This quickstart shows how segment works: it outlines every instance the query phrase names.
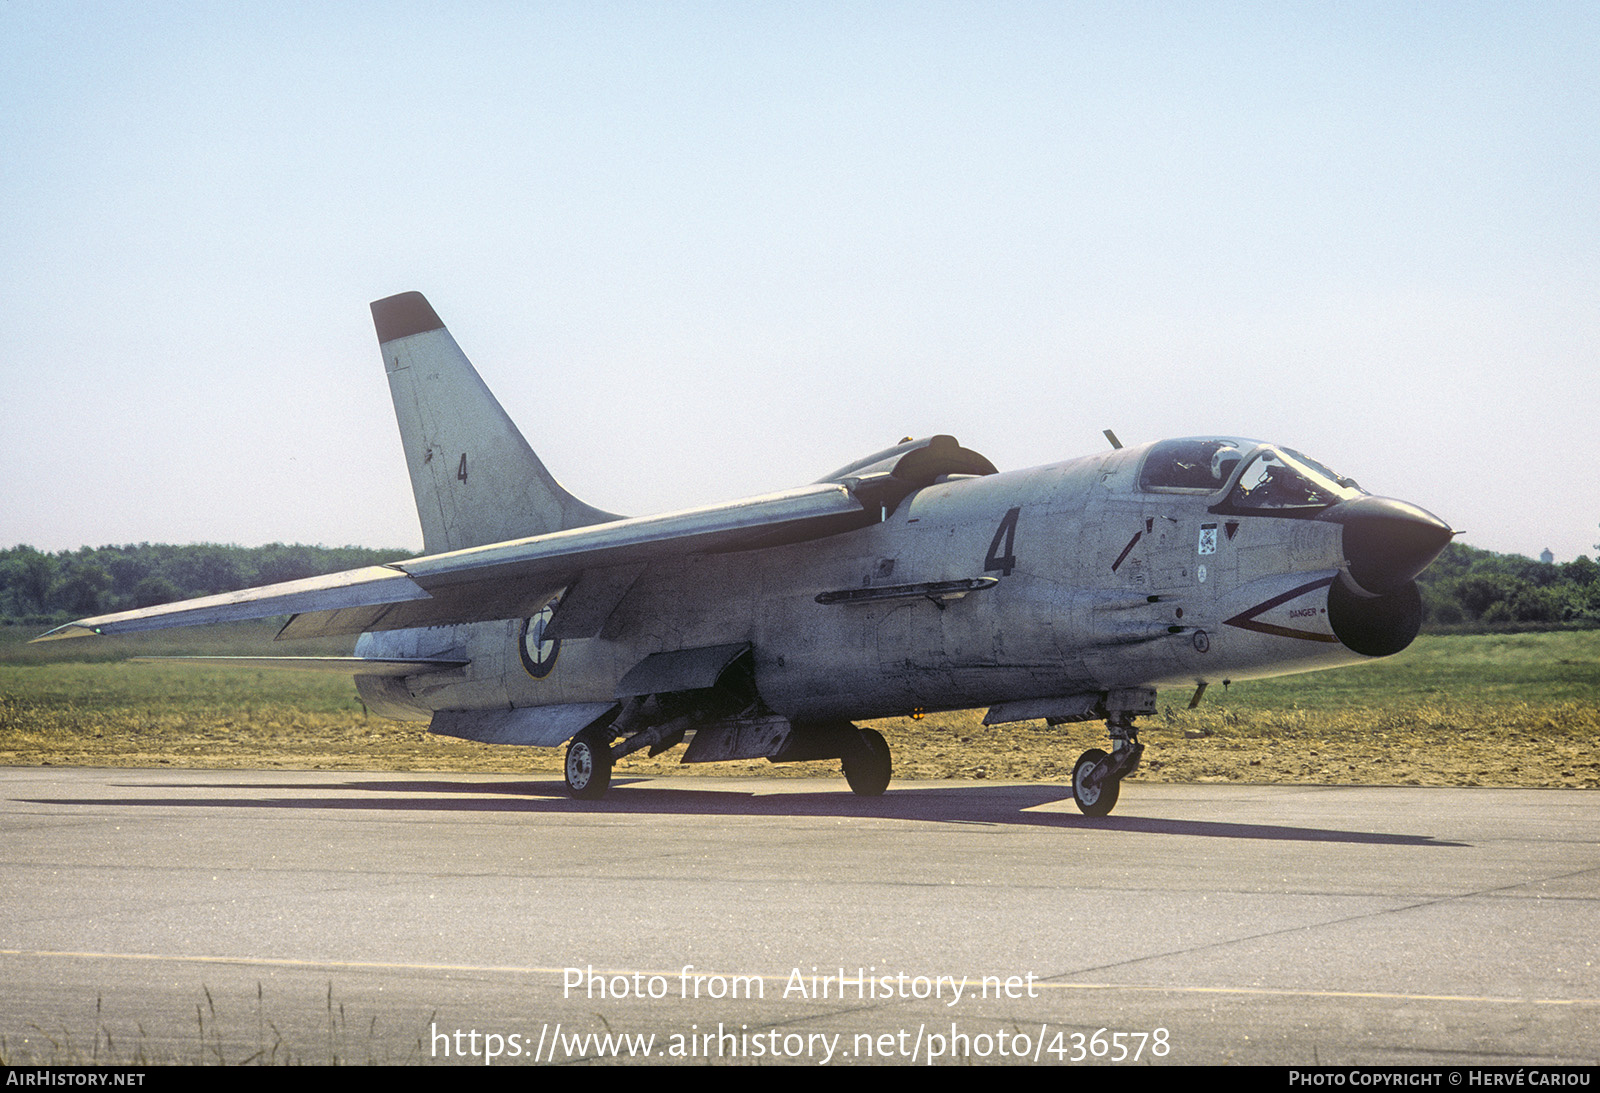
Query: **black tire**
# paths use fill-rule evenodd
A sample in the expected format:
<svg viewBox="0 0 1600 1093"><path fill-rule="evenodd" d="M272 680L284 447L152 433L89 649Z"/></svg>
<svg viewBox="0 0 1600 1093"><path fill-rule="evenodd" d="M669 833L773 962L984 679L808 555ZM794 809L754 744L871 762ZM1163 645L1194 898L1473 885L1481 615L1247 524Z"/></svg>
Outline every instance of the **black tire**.
<svg viewBox="0 0 1600 1093"><path fill-rule="evenodd" d="M859 746L848 750L842 758L842 771L854 794L867 797L882 796L892 778L892 758L886 740L878 731L869 728L858 730Z"/></svg>
<svg viewBox="0 0 1600 1093"><path fill-rule="evenodd" d="M1083 789L1083 779L1092 768L1107 757L1107 753L1098 749L1089 749L1078 759L1073 771L1073 785L1075 801L1080 811L1087 816L1102 817L1110 813L1117 802L1120 788L1120 779L1112 779L1101 784L1096 794Z"/></svg>
<svg viewBox="0 0 1600 1093"><path fill-rule="evenodd" d="M583 800L597 800L605 794L609 787L612 769L612 760L608 734L591 728L579 733L568 744L564 766L566 784L571 797Z"/></svg>

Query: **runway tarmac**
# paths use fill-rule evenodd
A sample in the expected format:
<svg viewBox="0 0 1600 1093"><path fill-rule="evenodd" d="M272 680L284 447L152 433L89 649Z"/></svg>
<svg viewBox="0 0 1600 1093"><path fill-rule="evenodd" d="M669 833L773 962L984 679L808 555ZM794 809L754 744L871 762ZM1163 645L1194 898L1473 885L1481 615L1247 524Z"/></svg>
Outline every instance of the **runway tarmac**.
<svg viewBox="0 0 1600 1093"><path fill-rule="evenodd" d="M1113 817L1082 818L1064 786L979 782L895 783L880 800L854 798L838 780L679 778L621 781L601 803L574 802L547 776L0 768L0 1052L7 1062L173 1061L446 1062L686 1061L728 1063L899 1061L1495 1065L1591 1064L1600 1056L1600 793L1532 790L1127 784Z"/></svg>

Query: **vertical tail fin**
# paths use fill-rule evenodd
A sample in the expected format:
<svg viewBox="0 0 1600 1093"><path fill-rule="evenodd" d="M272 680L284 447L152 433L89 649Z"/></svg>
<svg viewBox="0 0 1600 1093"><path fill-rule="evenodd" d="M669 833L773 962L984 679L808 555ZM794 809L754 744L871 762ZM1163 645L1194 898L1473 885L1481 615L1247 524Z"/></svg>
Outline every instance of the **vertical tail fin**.
<svg viewBox="0 0 1600 1093"><path fill-rule="evenodd" d="M424 538L424 552L432 554L608 521L620 518L587 505L563 489L552 477L469 362L423 295L410 292L375 301L371 308L388 378Z"/></svg>

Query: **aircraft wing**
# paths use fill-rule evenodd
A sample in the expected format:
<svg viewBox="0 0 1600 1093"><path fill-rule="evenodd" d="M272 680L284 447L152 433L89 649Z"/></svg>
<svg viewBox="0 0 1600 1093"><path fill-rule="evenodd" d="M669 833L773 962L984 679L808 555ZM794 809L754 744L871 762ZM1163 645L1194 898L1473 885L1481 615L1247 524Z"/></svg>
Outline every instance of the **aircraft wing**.
<svg viewBox="0 0 1600 1093"><path fill-rule="evenodd" d="M282 614L384 605L427 598L427 593L403 572L391 566L374 566L345 572L238 591L75 621L56 627L32 641L41 641L238 621Z"/></svg>
<svg viewBox="0 0 1600 1093"><path fill-rule="evenodd" d="M49 631L34 641L200 625L289 614L294 615L278 637L335 635L512 618L537 613L557 591L574 583L585 570L648 565L691 554L742 550L833 535L879 521L879 509L864 507L845 484L821 483L769 495L659 515L624 519L344 572L75 621Z"/></svg>

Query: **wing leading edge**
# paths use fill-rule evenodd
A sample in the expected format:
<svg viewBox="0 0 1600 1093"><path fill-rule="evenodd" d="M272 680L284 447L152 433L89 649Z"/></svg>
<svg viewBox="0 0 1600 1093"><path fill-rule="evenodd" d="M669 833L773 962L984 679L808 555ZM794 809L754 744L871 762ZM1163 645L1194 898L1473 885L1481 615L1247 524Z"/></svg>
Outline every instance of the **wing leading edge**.
<svg viewBox="0 0 1600 1093"><path fill-rule="evenodd" d="M79 620L59 626L33 641L139 632L293 614L279 637L310 637L495 620L532 614L587 570L615 566L645 566L696 553L731 551L836 534L878 521L878 511L865 509L844 484L819 484L759 497L659 515L623 519L334 574Z"/></svg>

